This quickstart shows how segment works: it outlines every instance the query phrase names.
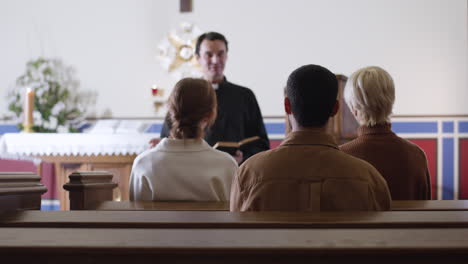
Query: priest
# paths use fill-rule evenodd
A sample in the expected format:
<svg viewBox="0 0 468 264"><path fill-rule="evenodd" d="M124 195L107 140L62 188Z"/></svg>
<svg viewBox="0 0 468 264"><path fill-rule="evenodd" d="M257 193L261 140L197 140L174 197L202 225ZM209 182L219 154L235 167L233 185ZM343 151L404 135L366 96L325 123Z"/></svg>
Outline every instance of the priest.
<svg viewBox="0 0 468 264"><path fill-rule="evenodd" d="M204 79L211 83L216 92L218 104L218 116L212 128L206 134L205 139L211 146L220 141L228 141L237 142L249 137L257 136L261 138L242 151L237 151L234 157L239 164L256 153L269 149L269 141L263 121L262 115L256 99L254 93L248 88L237 85L228 81L224 75L224 70L228 55L228 42L222 34L215 32L209 32L201 35L197 40L195 50L195 55L202 69ZM170 124L167 117L161 132L161 138L169 136Z"/></svg>

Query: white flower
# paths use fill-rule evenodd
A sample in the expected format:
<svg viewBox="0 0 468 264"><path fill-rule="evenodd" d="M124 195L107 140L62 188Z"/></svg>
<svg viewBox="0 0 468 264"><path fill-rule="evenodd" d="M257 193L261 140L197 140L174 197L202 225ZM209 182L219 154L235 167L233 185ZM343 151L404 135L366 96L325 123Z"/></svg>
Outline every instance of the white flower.
<svg viewBox="0 0 468 264"><path fill-rule="evenodd" d="M65 109L65 104L61 101L57 103L56 103L51 110L52 115L56 116L62 111Z"/></svg>
<svg viewBox="0 0 468 264"><path fill-rule="evenodd" d="M33 80L37 80L41 78L39 77L43 76L36 71L37 70L32 70L31 73L31 77Z"/></svg>
<svg viewBox="0 0 468 264"><path fill-rule="evenodd" d="M40 64L40 65L37 70L38 72L42 73L48 66L48 64L47 63L44 63Z"/></svg>
<svg viewBox="0 0 468 264"><path fill-rule="evenodd" d="M39 104L41 104L42 105L47 103L47 98L41 97L39 97L38 100L39 100Z"/></svg>
<svg viewBox="0 0 468 264"><path fill-rule="evenodd" d="M35 91L35 92L38 97L42 97L42 96L44 93L45 92L44 89L40 88L37 88Z"/></svg>
<svg viewBox="0 0 468 264"><path fill-rule="evenodd" d="M33 111L33 121L34 125L38 126L42 126L43 125L43 121L42 114L38 111Z"/></svg>
<svg viewBox="0 0 468 264"><path fill-rule="evenodd" d="M45 129L50 129L50 122L46 120L43 120L42 125Z"/></svg>
<svg viewBox="0 0 468 264"><path fill-rule="evenodd" d="M28 85L31 89L35 90L34 89L41 87L42 83L40 82L35 81L28 84L30 85Z"/></svg>
<svg viewBox="0 0 468 264"><path fill-rule="evenodd" d="M44 125L44 121L41 119L36 119L38 120L34 119L34 125L39 126L43 126Z"/></svg>
<svg viewBox="0 0 468 264"><path fill-rule="evenodd" d="M50 87L48 82L47 82L43 84L42 87L44 90L45 91L49 91Z"/></svg>
<svg viewBox="0 0 468 264"><path fill-rule="evenodd" d="M50 117L49 118L49 129L56 129L57 125L58 125L58 121L56 117L52 116Z"/></svg>

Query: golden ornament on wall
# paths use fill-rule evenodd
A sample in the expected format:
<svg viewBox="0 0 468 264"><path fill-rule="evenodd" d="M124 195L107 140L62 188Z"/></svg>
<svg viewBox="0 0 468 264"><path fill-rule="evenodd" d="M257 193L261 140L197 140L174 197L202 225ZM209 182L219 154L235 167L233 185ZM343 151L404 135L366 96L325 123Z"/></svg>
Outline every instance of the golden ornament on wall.
<svg viewBox="0 0 468 264"><path fill-rule="evenodd" d="M200 77L201 73L199 65L195 58L195 46L198 36L202 34L202 31L192 23L182 22L177 29L171 30L158 46L158 53L157 58L164 69L173 77L177 80L186 77Z"/></svg>

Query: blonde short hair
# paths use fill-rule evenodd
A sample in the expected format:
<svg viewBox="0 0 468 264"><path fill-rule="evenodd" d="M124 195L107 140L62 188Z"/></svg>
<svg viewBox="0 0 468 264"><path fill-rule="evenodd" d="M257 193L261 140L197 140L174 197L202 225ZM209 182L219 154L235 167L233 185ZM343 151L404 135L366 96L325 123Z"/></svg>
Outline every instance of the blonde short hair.
<svg viewBox="0 0 468 264"><path fill-rule="evenodd" d="M361 69L352 74L345 87L344 96L346 102L351 109L357 111L357 115L356 117L361 125L372 126L378 124L389 123L395 98L395 91L393 79L384 69L376 66L369 66Z"/></svg>

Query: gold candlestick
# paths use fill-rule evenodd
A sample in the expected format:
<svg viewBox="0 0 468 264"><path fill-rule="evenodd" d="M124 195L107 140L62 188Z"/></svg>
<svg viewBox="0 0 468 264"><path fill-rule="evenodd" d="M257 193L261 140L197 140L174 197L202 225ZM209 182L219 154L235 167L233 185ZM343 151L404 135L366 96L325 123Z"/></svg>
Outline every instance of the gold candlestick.
<svg viewBox="0 0 468 264"><path fill-rule="evenodd" d="M164 104L164 102L159 101L157 101L155 102L154 103L155 110L157 113Z"/></svg>
<svg viewBox="0 0 468 264"><path fill-rule="evenodd" d="M23 132L32 133L30 132L33 132L32 126L33 128L33 119L34 99L34 92L29 86L26 90L23 113L24 117L23 128Z"/></svg>
<svg viewBox="0 0 468 264"><path fill-rule="evenodd" d="M23 129L22 131L26 133L31 133L33 132L32 125L33 124L23 124Z"/></svg>

